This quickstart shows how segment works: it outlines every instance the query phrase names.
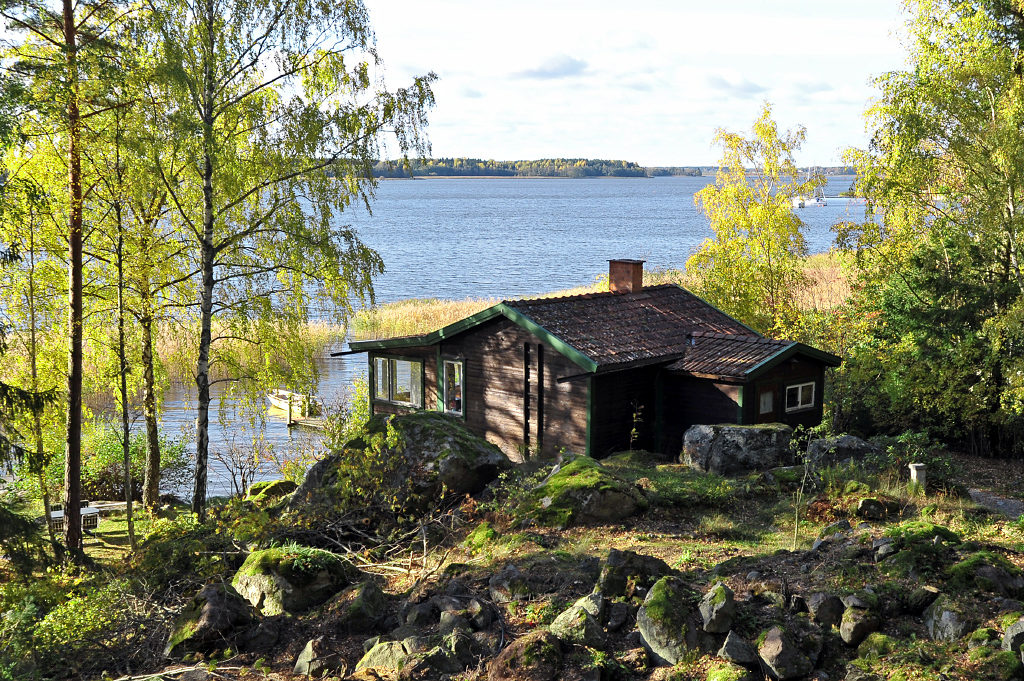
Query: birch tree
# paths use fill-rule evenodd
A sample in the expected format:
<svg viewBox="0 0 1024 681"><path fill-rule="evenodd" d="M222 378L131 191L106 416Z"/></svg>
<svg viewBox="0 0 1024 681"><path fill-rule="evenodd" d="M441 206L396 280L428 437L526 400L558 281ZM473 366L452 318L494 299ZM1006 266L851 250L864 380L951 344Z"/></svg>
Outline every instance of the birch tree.
<svg viewBox="0 0 1024 681"><path fill-rule="evenodd" d="M261 339L268 353L275 335L258 331L305 318L311 297L331 302L342 316L351 310L353 302L372 293L372 277L383 269L379 255L364 245L352 230L337 223L337 215L354 200L367 202L372 195L372 165L386 150L386 138L395 140L394 150L426 152L421 133L432 98L433 73L416 79L408 87L389 91L383 82L365 7L359 0L190 0L152 3L161 54L160 86L150 99L167 108L166 130L174 136L175 154L164 147L155 159L180 228L189 241L201 288L197 303L199 340L195 374L198 408L193 509L201 518L205 513L209 443L210 386L214 381L253 378L229 372L211 380L218 338Z"/></svg>

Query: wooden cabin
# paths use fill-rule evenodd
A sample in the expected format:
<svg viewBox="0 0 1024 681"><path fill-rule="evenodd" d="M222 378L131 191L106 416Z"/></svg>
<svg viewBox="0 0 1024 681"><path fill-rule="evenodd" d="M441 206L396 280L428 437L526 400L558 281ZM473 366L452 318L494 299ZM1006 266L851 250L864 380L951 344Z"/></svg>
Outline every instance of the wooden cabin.
<svg viewBox="0 0 1024 681"><path fill-rule="evenodd" d="M434 332L423 335L351 342L349 352L368 352L371 409L374 414L394 414L424 409L442 411L465 420L466 426L517 458L527 452L557 453L560 449L600 457L632 446L678 456L686 428L699 423L750 424L772 422L812 426L821 422L825 368L839 366L840 358L797 342L767 339L678 285L642 286L643 260L614 260L610 262L610 291L561 297L505 301Z"/></svg>

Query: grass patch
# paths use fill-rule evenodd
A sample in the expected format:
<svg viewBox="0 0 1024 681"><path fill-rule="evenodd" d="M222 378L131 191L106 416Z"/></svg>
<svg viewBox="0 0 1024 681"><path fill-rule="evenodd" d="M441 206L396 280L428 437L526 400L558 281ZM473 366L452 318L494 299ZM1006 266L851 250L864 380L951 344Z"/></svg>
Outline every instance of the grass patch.
<svg viewBox="0 0 1024 681"><path fill-rule="evenodd" d="M655 456L645 452L631 451L617 454L602 461L605 466L623 479L638 485L644 489L652 503L657 506L684 508L720 506L729 503L736 495L739 488L738 482L713 473L700 472L681 464L659 463Z"/></svg>

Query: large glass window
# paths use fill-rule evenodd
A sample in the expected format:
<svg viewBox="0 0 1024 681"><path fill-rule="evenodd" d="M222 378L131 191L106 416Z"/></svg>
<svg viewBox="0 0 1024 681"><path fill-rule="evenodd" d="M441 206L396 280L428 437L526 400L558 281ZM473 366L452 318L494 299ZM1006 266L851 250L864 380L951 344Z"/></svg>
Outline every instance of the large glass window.
<svg viewBox="0 0 1024 681"><path fill-rule="evenodd" d="M422 407L422 362L417 361L377 357L374 361L374 399L410 406Z"/></svg>
<svg viewBox="0 0 1024 681"><path fill-rule="evenodd" d="M462 361L444 360L443 365L444 378L443 383L443 397L446 412L458 415L463 415L464 375L464 365Z"/></svg>
<svg viewBox="0 0 1024 681"><path fill-rule="evenodd" d="M786 410L787 412L810 408L814 406L815 402L815 382L810 382L801 384L787 386L786 391Z"/></svg>

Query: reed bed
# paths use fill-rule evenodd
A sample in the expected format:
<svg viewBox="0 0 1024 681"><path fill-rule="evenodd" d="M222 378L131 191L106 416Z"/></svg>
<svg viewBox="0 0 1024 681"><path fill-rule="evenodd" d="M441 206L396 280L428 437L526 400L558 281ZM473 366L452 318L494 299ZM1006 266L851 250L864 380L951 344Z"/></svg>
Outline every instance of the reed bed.
<svg viewBox="0 0 1024 681"><path fill-rule="evenodd" d="M385 338L428 333L481 311L498 303L498 299L486 298L469 298L460 300L431 299L409 299L381 305L360 311L353 317L351 326L353 338L359 340Z"/></svg>
<svg viewBox="0 0 1024 681"><path fill-rule="evenodd" d="M806 311L820 311L833 309L844 305L852 295L849 255L833 250L806 257L804 264L805 285L796 292L796 301L799 309Z"/></svg>

